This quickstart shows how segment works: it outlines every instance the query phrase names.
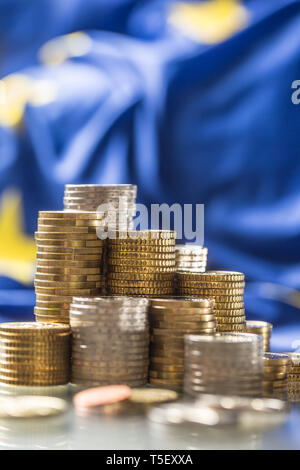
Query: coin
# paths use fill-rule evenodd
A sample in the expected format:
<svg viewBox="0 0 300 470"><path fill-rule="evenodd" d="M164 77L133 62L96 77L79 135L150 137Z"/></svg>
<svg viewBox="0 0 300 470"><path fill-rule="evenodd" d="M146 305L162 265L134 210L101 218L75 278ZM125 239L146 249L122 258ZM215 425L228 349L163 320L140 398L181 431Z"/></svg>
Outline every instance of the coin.
<svg viewBox="0 0 300 470"><path fill-rule="evenodd" d="M220 324L241 324L245 325L246 318L243 314L242 316L227 316L219 317L221 316L216 316L217 323Z"/></svg>
<svg viewBox="0 0 300 470"><path fill-rule="evenodd" d="M192 279L204 281L236 281L234 282L240 281L244 281L244 274L239 272L231 271L207 271L204 273L199 274L187 273L180 273L179 275L179 279L183 278L186 279Z"/></svg>
<svg viewBox="0 0 300 470"><path fill-rule="evenodd" d="M265 366L276 365L287 365L291 364L291 360L289 356L287 354L275 353L265 353L264 356L264 364Z"/></svg>
<svg viewBox="0 0 300 470"><path fill-rule="evenodd" d="M28 419L59 415L67 411L67 405L66 401L60 398L44 396L37 396L23 395L25 396L5 397L0 399L0 418L11 419L15 419L19 418L23 419L30 418Z"/></svg>

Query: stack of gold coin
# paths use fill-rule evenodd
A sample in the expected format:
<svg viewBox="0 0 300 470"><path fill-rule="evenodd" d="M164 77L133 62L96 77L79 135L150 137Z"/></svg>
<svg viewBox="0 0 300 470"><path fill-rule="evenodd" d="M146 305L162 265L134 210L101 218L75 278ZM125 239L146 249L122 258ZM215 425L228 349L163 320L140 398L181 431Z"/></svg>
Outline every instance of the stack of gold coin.
<svg viewBox="0 0 300 470"><path fill-rule="evenodd" d="M148 310L148 300L140 298L118 297L102 297L94 298L74 297L70 310L70 321L72 333L72 365L71 382L76 385L104 385L123 384L131 386L140 386L146 384L148 375L149 355L149 333Z"/></svg>
<svg viewBox="0 0 300 470"><path fill-rule="evenodd" d="M263 342L261 337L257 335L241 333L219 333L211 336L197 335L185 335L185 362L184 389L185 393L191 396L196 396L203 393L230 395L238 395L257 396L261 394L263 363Z"/></svg>
<svg viewBox="0 0 300 470"><path fill-rule="evenodd" d="M189 244L182 245L176 245L176 270L179 271L205 272L206 268L207 260L207 248L202 246Z"/></svg>
<svg viewBox="0 0 300 470"><path fill-rule="evenodd" d="M151 336L150 349L150 363L149 382L154 385L170 387L181 389L183 384L184 366L184 335L189 333L200 334L214 334L216 324L213 309L214 302L207 299L151 299L150 304L150 332Z"/></svg>
<svg viewBox="0 0 300 470"><path fill-rule="evenodd" d="M217 332L241 332L245 331L245 322L246 320L244 306L244 287L245 285L243 273L227 271L208 271L204 273L182 272L177 272L177 293L182 296L201 297L210 298L215 300L214 311L217 323Z"/></svg>
<svg viewBox="0 0 300 470"><path fill-rule="evenodd" d="M282 394L286 394L288 387L288 379L290 368L292 363L291 359L288 354L274 353L268 352L264 354L263 385L263 391L265 396L278 397Z"/></svg>
<svg viewBox="0 0 300 470"><path fill-rule="evenodd" d="M105 282L103 271L103 256L105 240L98 240L96 231L102 225L102 217L95 212L77 212L51 211L39 213L38 230L35 234L37 249L37 263L35 279L36 302L35 313L37 321L69 323L69 306L74 295L102 295Z"/></svg>
<svg viewBox="0 0 300 470"><path fill-rule="evenodd" d="M120 232L116 233L116 237L108 239L107 274L107 289L109 294L114 295L122 295L152 297L173 295L174 291L175 263L175 232L171 231L155 230L137 231Z"/></svg>
<svg viewBox="0 0 300 470"><path fill-rule="evenodd" d="M95 211L104 215L107 226L115 229L126 230L132 227L132 221L136 211L136 199L137 189L136 185L126 184L98 185L91 184L85 185L68 184L65 188L64 199L64 206L65 210Z"/></svg>
<svg viewBox="0 0 300 470"><path fill-rule="evenodd" d="M288 379L288 396L290 401L296 402L300 401L300 352L287 352L283 354L285 354L289 356L291 360L291 365L289 370Z"/></svg>
<svg viewBox="0 0 300 470"><path fill-rule="evenodd" d="M270 339L273 326L271 323L263 321L251 321L247 320L246 323L246 332L248 333L252 333L260 335L263 337L264 347L264 351L266 352L270 351Z"/></svg>
<svg viewBox="0 0 300 470"><path fill-rule="evenodd" d="M70 343L70 330L69 325L32 322L18 323L4 323L0 324L0 380L1 384L6 384L24 386L49 386L62 385L68 383L69 379Z"/></svg>

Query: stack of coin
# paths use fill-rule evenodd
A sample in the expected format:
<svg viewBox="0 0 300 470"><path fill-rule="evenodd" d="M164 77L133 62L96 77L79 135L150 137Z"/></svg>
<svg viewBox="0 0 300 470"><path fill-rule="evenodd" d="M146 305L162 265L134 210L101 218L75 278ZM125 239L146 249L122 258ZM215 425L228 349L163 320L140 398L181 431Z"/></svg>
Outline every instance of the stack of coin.
<svg viewBox="0 0 300 470"><path fill-rule="evenodd" d="M85 185L67 184L65 188L64 199L64 206L65 210L96 211L99 213L105 213L105 219L108 226L116 229L125 230L132 227L132 221L136 211L136 202L137 186L128 184L96 185L91 184ZM114 226L117 222L117 227Z"/></svg>
<svg viewBox="0 0 300 470"><path fill-rule="evenodd" d="M288 394L289 400L295 402L299 402L300 400L300 352L287 352L283 354L287 354L290 357L291 361L291 366L289 370L288 381Z"/></svg>
<svg viewBox="0 0 300 470"><path fill-rule="evenodd" d="M148 300L139 298L119 297L102 297L94 298L74 297L70 310L70 319L72 334L72 367L71 380L74 385L104 385L123 384L131 386L138 386L146 384L148 375L149 347Z"/></svg>
<svg viewBox="0 0 300 470"><path fill-rule="evenodd" d="M109 294L114 295L124 295L150 297L166 296L174 294L175 260L175 239L176 235L174 231L154 230L147 231L136 231L120 232L116 233L116 237L108 239L107 274L107 289Z"/></svg>
<svg viewBox="0 0 300 470"><path fill-rule="evenodd" d="M206 393L230 395L239 395L256 396L261 394L262 377L263 367L263 342L261 336L242 333L218 333L211 336L197 335L185 335L185 361L184 390L188 395L195 396L202 393Z"/></svg>
<svg viewBox="0 0 300 470"><path fill-rule="evenodd" d="M184 367L184 335L189 333L198 334L214 334L216 325L213 310L214 302L207 299L151 299L150 304L150 332L151 336L150 349L150 361L149 382L154 385L170 387L181 389L183 385Z"/></svg>
<svg viewBox="0 0 300 470"><path fill-rule="evenodd" d="M176 270L179 271L205 272L206 268L207 260L207 248L202 246L189 244L185 244L181 245L176 245Z"/></svg>
<svg viewBox="0 0 300 470"><path fill-rule="evenodd" d="M66 384L69 380L69 370L70 352L69 347L70 333L70 329L68 325L30 322L18 323L4 323L0 324L0 380L1 384L6 384L24 386L53 386Z"/></svg>
<svg viewBox="0 0 300 470"><path fill-rule="evenodd" d="M252 333L260 335L263 337L264 347L264 351L266 352L270 351L270 339L273 326L271 323L263 321L248 321L247 319L246 324L246 332L248 333Z"/></svg>
<svg viewBox="0 0 300 470"><path fill-rule="evenodd" d="M74 295L102 295L105 282L103 272L103 256L105 240L98 240L96 230L102 225L102 217L95 212L77 212L51 211L39 213L38 230L35 234L37 249L37 265L35 279L36 302L35 313L37 321L69 323L69 306Z"/></svg>
<svg viewBox="0 0 300 470"><path fill-rule="evenodd" d="M245 285L243 273L227 271L208 271L204 273L182 272L177 272L177 293L182 296L201 297L213 298L215 301L214 311L217 323L217 332L241 332L245 331L245 319L246 321L244 306L244 287Z"/></svg>
<svg viewBox="0 0 300 470"><path fill-rule="evenodd" d="M272 397L276 396L277 398L283 394L287 393L288 383L288 377L290 368L292 363L291 359L288 354L274 353L268 353L268 352L264 354L263 384L263 388L264 396L268 396Z"/></svg>

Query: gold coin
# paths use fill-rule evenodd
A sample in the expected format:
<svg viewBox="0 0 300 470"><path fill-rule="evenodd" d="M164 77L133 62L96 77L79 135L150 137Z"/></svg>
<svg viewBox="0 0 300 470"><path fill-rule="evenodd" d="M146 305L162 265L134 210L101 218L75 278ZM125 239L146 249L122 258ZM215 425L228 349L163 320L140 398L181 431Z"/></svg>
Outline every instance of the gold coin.
<svg viewBox="0 0 300 470"><path fill-rule="evenodd" d="M45 232L52 233L50 232L58 233L62 233L66 234L65 236L67 237L67 234L70 232L74 234L96 233L96 229L93 227L78 227L70 226L66 225L60 226L45 225L38 223L38 232Z"/></svg>
<svg viewBox="0 0 300 470"><path fill-rule="evenodd" d="M120 262L120 260L130 260L134 259L143 260L147 260L147 259L155 261L158 260L174 260L175 263L175 254L171 252L167 253L151 253L134 251L128 252L122 252L118 253L110 251L109 253L108 251L108 261L113 260L111 261Z"/></svg>
<svg viewBox="0 0 300 470"><path fill-rule="evenodd" d="M243 296L244 292L244 289L222 289L224 290L218 289L203 289L199 287L200 288L195 288L197 289L197 293L204 296L209 296L213 298L215 297L219 298L223 296L230 296L228 297L235 296ZM189 285L185 284L184 287L189 289Z"/></svg>
<svg viewBox="0 0 300 470"><path fill-rule="evenodd" d="M190 279L186 281L184 280L180 281L182 282L186 282L190 285L197 285L203 289L215 290L232 289L243 289L245 286L245 282L242 281L238 282L223 282L225 281L219 282L215 281L209 282L207 282L199 280Z"/></svg>
<svg viewBox="0 0 300 470"><path fill-rule="evenodd" d="M37 301L50 302L55 302L64 303L68 304L72 302L73 297L71 296L61 296L42 294L38 294L36 295L36 299Z"/></svg>
<svg viewBox="0 0 300 470"><path fill-rule="evenodd" d="M36 287L34 291L38 294L49 294L65 296L65 295L76 296L91 296L98 295L99 293L99 289L83 289L85 288L79 289L80 288L74 289L70 289L72 288L66 289L62 288L54 289L44 288L40 287Z"/></svg>
<svg viewBox="0 0 300 470"><path fill-rule="evenodd" d="M107 278L109 282L113 280L132 281L138 281L140 282L145 281L149 281L174 280L174 273L145 273L147 274L135 273L125 272L123 273L108 273Z"/></svg>
<svg viewBox="0 0 300 470"><path fill-rule="evenodd" d="M136 274L145 273L175 273L175 268L172 266L144 266L122 265L117 265L113 266L112 265L108 266L108 271L118 273L118 272L123 273L127 272Z"/></svg>
<svg viewBox="0 0 300 470"><path fill-rule="evenodd" d="M43 316L36 315L36 321L40 321L52 323L62 323L69 324L70 322L69 318L65 317L55 316L56 317L49 316L41 317Z"/></svg>
<svg viewBox="0 0 300 470"><path fill-rule="evenodd" d="M36 280L57 281L71 281L80 282L87 281L85 282L94 281L100 281L104 278L101 274L81 275L77 274L73 275L67 275L69 274L63 275L56 274L42 273L36 273L35 278Z"/></svg>
<svg viewBox="0 0 300 470"><path fill-rule="evenodd" d="M56 243L51 240L45 240L41 241L36 239L36 246L39 251L48 252L72 253L75 251L79 255L78 250L84 250L82 254L92 249L97 250L98 253L105 254L105 246L97 242L97 240L91 241L81 241L69 240L64 241L60 240Z"/></svg>
<svg viewBox="0 0 300 470"><path fill-rule="evenodd" d="M62 219L66 218L68 219L73 218L77 220L78 219L88 219L86 220L99 218L103 217L97 212L84 212L86 213L79 212L73 211L75 212L66 212L62 210L63 211L39 211L39 217L42 218L52 218L57 219L61 218Z"/></svg>
<svg viewBox="0 0 300 470"><path fill-rule="evenodd" d="M216 316L221 316L219 317L226 316L238 316L245 315L245 309L243 308L238 309L236 308L222 309L218 309L214 308L214 312Z"/></svg>
<svg viewBox="0 0 300 470"><path fill-rule="evenodd" d="M161 259L153 260L147 259L143 260L139 259L132 259L124 258L126 259L109 258L107 261L109 266L129 266L133 265L135 267L139 267L150 266L175 267L175 261L173 260L165 260Z"/></svg>
<svg viewBox="0 0 300 470"><path fill-rule="evenodd" d="M72 232L65 233L61 232L44 232L40 230L34 233L34 239L43 242L43 241L56 243L68 241L73 242L78 242L76 241L83 242L88 241L93 242L97 241L99 244L106 245L107 240L102 240L98 238L96 231L94 233L84 232L83 233L79 232L72 233Z"/></svg>
<svg viewBox="0 0 300 470"><path fill-rule="evenodd" d="M40 317L55 316L60 316L63 318L67 318L69 317L68 310L66 309L61 309L41 308L37 306L35 307L34 308L34 313L35 315L39 315Z"/></svg>
<svg viewBox="0 0 300 470"><path fill-rule="evenodd" d="M264 367L276 366L277 364L278 366L285 365L291 365L291 360L289 356L285 354L277 353L264 353Z"/></svg>
<svg viewBox="0 0 300 470"><path fill-rule="evenodd" d="M36 386L34 387L44 386L48 386L63 385L67 384L69 380L68 377L60 378L53 378L49 377L46 379L41 379L25 378L21 377L15 379L0 375L0 383L9 385Z"/></svg>
<svg viewBox="0 0 300 470"><path fill-rule="evenodd" d="M151 303L150 305L152 310L161 310L163 307L165 311L179 310L177 308L193 308L193 312L194 311L200 310L204 308L212 308L214 304L214 301L209 299L202 299L198 298L192 299L188 298L182 299L170 298L168 299L151 299Z"/></svg>
<svg viewBox="0 0 300 470"><path fill-rule="evenodd" d="M168 321L151 319L151 327L155 328L170 329L201 329L214 328L216 325L215 321L203 321L195 320L188 322L181 321L181 322Z"/></svg>
<svg viewBox="0 0 300 470"><path fill-rule="evenodd" d="M287 373L268 373L264 372L264 376L263 374L264 380L277 380L286 379L287 377Z"/></svg>
<svg viewBox="0 0 300 470"><path fill-rule="evenodd" d="M215 321L215 316L212 314L195 315L191 314L179 315L174 314L170 315L158 314L152 313L150 311L150 319L154 321L172 322L174 324L185 322L196 322L194 321L208 322Z"/></svg>
<svg viewBox="0 0 300 470"><path fill-rule="evenodd" d="M233 281L235 282L240 281L244 281L245 277L243 273L232 271L207 271L204 273L183 273L178 276L181 277L188 279L196 279L208 282L209 281L219 281L217 282L226 281Z"/></svg>
<svg viewBox="0 0 300 470"><path fill-rule="evenodd" d="M216 320L218 324L238 324L243 323L241 324L245 325L246 317L244 316L233 316L225 317L216 316Z"/></svg>
<svg viewBox="0 0 300 470"><path fill-rule="evenodd" d="M108 291L113 294L125 295L128 294L146 294L157 295L165 293L163 294L168 294L172 293L172 288L170 287L164 288L166 287L158 288L135 288L137 289L131 288L119 288L109 287L108 285Z"/></svg>
<svg viewBox="0 0 300 470"><path fill-rule="evenodd" d="M47 260L54 261L60 260L63 261L94 261L99 263L99 265L102 261L102 253L81 255L73 253L46 253L37 251L36 256L37 261L39 262L39 260L44 261L42 260L49 261Z"/></svg>
<svg viewBox="0 0 300 470"><path fill-rule="evenodd" d="M176 389L181 389L182 387L182 380L173 380L167 379L169 380L163 379L155 379L151 377L150 379L149 377L149 383L153 385L169 387L173 387Z"/></svg>
<svg viewBox="0 0 300 470"><path fill-rule="evenodd" d="M155 371L150 369L149 373L149 377L153 378L162 379L172 379L179 380L183 378L183 372L165 372Z"/></svg>
<svg viewBox="0 0 300 470"><path fill-rule="evenodd" d="M136 289L143 288L154 288L169 287L173 287L173 285L172 281L148 281L136 282L138 281L130 282L126 282L122 283L118 281L115 282L111 281L107 281L107 285L109 289L110 287L115 288L132 288Z"/></svg>
<svg viewBox="0 0 300 470"><path fill-rule="evenodd" d="M129 231L118 232L117 230L116 235L118 240L134 241L149 240L174 239L175 241L176 236L176 232L172 231L164 230L127 230Z"/></svg>
<svg viewBox="0 0 300 470"><path fill-rule="evenodd" d="M226 332L227 331L244 331L245 329L245 322L243 323L237 324L232 323L224 324L226 323L219 324L217 320L217 331L221 332L222 331Z"/></svg>
<svg viewBox="0 0 300 470"><path fill-rule="evenodd" d="M95 275L101 275L99 267L91 268L76 268L62 267L58 268L52 267L39 267L37 271L35 271L39 274L63 276L75 276L80 275L84 276Z"/></svg>
<svg viewBox="0 0 300 470"><path fill-rule="evenodd" d="M174 253L174 245L148 245L142 244L144 245L134 247L130 246L128 248L123 245L110 245L109 252L113 257L116 253L119 256L126 256L127 254L131 255L135 253L144 254L142 253L149 254L161 254L164 256L165 254Z"/></svg>
<svg viewBox="0 0 300 470"><path fill-rule="evenodd" d="M92 268L99 267L99 262L94 260L88 261L74 261L66 260L68 261L60 260L37 260L37 267L62 267L73 268L71 267L78 268Z"/></svg>
<svg viewBox="0 0 300 470"><path fill-rule="evenodd" d="M105 252L104 251L102 246L97 247L71 248L65 248L50 246L51 247L45 246L38 246L38 252L48 254L46 253L52 254L50 253L59 254L67 254L82 255L84 254L89 255L94 254L101 255Z"/></svg>
<svg viewBox="0 0 300 470"><path fill-rule="evenodd" d="M296 374L299 373L300 375L300 366L298 365L293 365L293 363L290 369L290 370L292 374Z"/></svg>
<svg viewBox="0 0 300 470"><path fill-rule="evenodd" d="M114 238L116 239L109 238L108 241L108 245L110 249L114 249L113 246L125 247L136 250L136 247L143 246L147 247L158 246L170 246L175 247L175 240L173 239L149 239L139 238L135 240L136 239L120 239Z"/></svg>
<svg viewBox="0 0 300 470"><path fill-rule="evenodd" d="M235 295L237 296L231 295L223 295L225 296L219 295L219 296L211 294L204 294L200 292L193 289L185 289L184 292L182 290L180 291L184 293L184 295L193 295L197 294L199 297L210 298L214 300L215 300L215 305L218 304L220 305L224 303L242 303L244 299L244 295Z"/></svg>
<svg viewBox="0 0 300 470"><path fill-rule="evenodd" d="M99 285L99 281L63 281L39 280L35 280L34 285L40 287L55 288L62 288L60 287L67 288L95 288Z"/></svg>
<svg viewBox="0 0 300 470"><path fill-rule="evenodd" d="M40 324L33 322L9 322L5 323L0 323L0 334L9 333L25 334L46 335L55 335L63 333L70 333L70 329L63 325L59 326L59 325L52 326Z"/></svg>

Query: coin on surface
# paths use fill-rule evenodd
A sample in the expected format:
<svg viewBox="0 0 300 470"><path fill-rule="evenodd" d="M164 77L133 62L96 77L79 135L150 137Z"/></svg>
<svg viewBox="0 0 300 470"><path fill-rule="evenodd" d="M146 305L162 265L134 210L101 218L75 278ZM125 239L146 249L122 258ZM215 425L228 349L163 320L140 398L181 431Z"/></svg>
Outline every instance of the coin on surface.
<svg viewBox="0 0 300 470"><path fill-rule="evenodd" d="M19 396L3 398L0 399L0 418L39 418L57 415L65 412L68 407L66 401L60 398L44 396L35 396L25 395L23 396Z"/></svg>

